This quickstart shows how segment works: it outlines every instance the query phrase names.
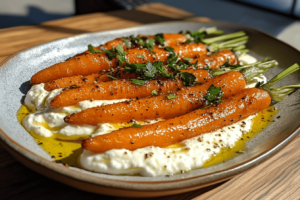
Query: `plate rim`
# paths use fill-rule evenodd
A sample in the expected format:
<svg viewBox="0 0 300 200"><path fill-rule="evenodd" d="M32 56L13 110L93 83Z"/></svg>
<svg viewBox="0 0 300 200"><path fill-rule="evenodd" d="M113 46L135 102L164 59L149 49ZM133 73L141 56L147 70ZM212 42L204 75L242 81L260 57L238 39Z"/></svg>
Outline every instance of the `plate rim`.
<svg viewBox="0 0 300 200"><path fill-rule="evenodd" d="M157 183L161 184L173 182L181 182L198 179L203 177L210 176L218 174L222 174L230 172L231 176L224 179L228 179L253 167L269 158L266 154L271 155L271 157L285 146L296 137L300 130L300 124L295 129L290 132L271 148L259 154L246 162L243 162L225 169L216 171L212 173L204 174L191 177L181 180L180 179L174 180L160 181L154 182L119 180L108 179L103 177L97 177L90 174L82 174L89 177L84 180L83 177L76 177L72 176L73 171L76 173L80 172L73 169L71 169L70 175L68 172L71 168L66 169L64 166L55 164L53 165L52 161L46 159L38 155L16 142L7 134L0 128L0 137L6 145L6 149L9 148L17 152L22 156L39 165L55 172L63 177L66 176L75 179L79 181L86 182L97 185L102 187L103 185L96 180L92 179L106 179L103 181L124 182L132 184L153 184ZM68 37L58 39L34 46L20 51L13 54L4 60L0 63L0 67L2 66L11 59L23 52L41 46L54 42L58 42L62 40L71 39L76 39L76 37L84 37L99 33L110 33L116 31L128 30L133 29L137 29L141 27L146 27L165 24L166 25L176 23L184 23L199 24L212 23L216 24L229 25L235 27L247 28L268 36L284 44L297 51L300 56L300 51L294 47L266 33L251 27L249 27L242 25L228 22L216 21L212 20L207 22L188 22L182 21L162 22L130 27L128 28L116 29L91 33L86 33ZM157 186L157 187L148 191L165 191L169 191L172 189L161 188L161 186ZM128 190L128 187L123 187L109 186L119 190ZM209 180L205 186L210 185L215 183L215 181ZM131 187L130 191L143 191L138 188L133 188ZM184 187L176 186L178 187L171 190L183 189ZM40 158L43 162L36 161ZM195 187L198 183L193 183ZM101 190L99 193L104 194ZM191 188L191 186L187 186L187 188ZM95 192L94 190L89 192ZM61 182L61 180L57 180Z"/></svg>

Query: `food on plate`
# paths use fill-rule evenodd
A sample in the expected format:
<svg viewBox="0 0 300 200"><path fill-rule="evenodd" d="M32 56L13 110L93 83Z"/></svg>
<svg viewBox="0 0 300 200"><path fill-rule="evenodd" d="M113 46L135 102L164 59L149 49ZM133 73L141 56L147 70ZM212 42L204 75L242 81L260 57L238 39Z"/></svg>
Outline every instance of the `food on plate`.
<svg viewBox="0 0 300 200"><path fill-rule="evenodd" d="M114 78L119 79L129 79L134 78L132 79L138 78L139 75L135 73L129 73L123 68L118 68L114 69L112 68L108 71L101 71L101 72L85 76L77 75L79 76L65 77L51 81L45 83L45 89L49 91L54 89L63 88L74 85L79 86L83 86L91 83L109 81ZM227 60L230 65L236 64L236 58L235 54L231 51L227 50L220 50L220 51L213 53L209 55L205 55L198 58L193 59L189 62L192 64L196 63L196 68L200 69L207 66L211 69L216 69L224 64ZM185 68L189 69L194 68L193 64Z"/></svg>
<svg viewBox="0 0 300 200"><path fill-rule="evenodd" d="M151 97L116 103L99 107L95 107L87 109L75 114L65 117L65 122L72 124L84 124L95 125L99 123L118 123L127 122L133 119L137 121L142 121L152 119L161 118L166 119L179 116L205 106L205 95L210 91L209 89L211 85L222 88L222 98L227 98L245 88L247 82L251 81L254 75L252 74L259 75L271 68L276 66L278 62L271 61L260 63L251 65L251 73L249 73L247 68L243 68L244 75L236 71L226 71L228 72L210 79L208 79L200 85L190 86L192 87L177 88L172 94L175 98L168 98L166 94L161 94L159 96L155 89L150 93L156 93ZM237 70L241 68L236 68L233 70ZM213 92L213 87L211 91Z"/></svg>
<svg viewBox="0 0 300 200"><path fill-rule="evenodd" d="M237 94L210 108L202 109L198 109L185 115L150 125L146 125L141 127L137 127L125 128L108 134L96 136L92 138L83 141L83 148L90 151L100 153L113 149L126 149L131 151L148 146L165 147L199 135L203 133L210 132L243 119L260 111L268 107L272 100L266 91L255 88L243 90Z"/></svg>
<svg viewBox="0 0 300 200"><path fill-rule="evenodd" d="M50 67L40 71L31 77L31 84L36 84L58 79L63 77L67 77L79 75L87 75L98 72L102 70L107 70L111 67L114 68L118 66L119 61L116 56L117 52L113 51L109 53L111 54L103 53L86 54L74 57L64 62L56 64ZM124 51L122 48L122 53L126 55L124 62L126 61L129 63L145 63L148 61L152 62L159 61L166 61L170 54L168 50L154 46L153 51L143 48L142 49L138 48L131 49ZM193 43L189 44L185 44L176 46L173 46L174 52L179 55L179 58L187 57L192 58L198 55L204 55L207 53L206 46L201 43ZM118 55L122 55L119 52Z"/></svg>
<svg viewBox="0 0 300 200"><path fill-rule="evenodd" d="M118 47L103 51L95 51L92 47L88 50L92 53L84 53L69 59L64 62L58 63L52 66L42 70L32 76L30 81L32 85L46 82L64 77L67 77L79 75L87 75L98 72L102 70L108 70L110 66L113 68L126 61L130 63L144 63L148 61L152 62L159 61L166 61L169 55L173 53L155 44L156 40L152 39L140 40L140 38L133 38L132 41L140 45L138 48L134 48L124 51L123 47L117 44ZM190 37L194 37L193 39L194 43L185 43L173 46L172 47L174 52L178 55L180 59L184 57L192 58L197 56L206 55L207 51L207 47L203 42L203 36L201 36L202 32L196 32L193 36L193 31ZM246 42L248 38L246 37L242 37L240 39L218 44L210 44L213 48L212 52L229 47L231 48L237 46ZM244 31L214 38L205 39L206 43L210 43L231 38L233 38L245 35Z"/></svg>
<svg viewBox="0 0 300 200"><path fill-rule="evenodd" d="M72 160L72 165L76 165L74 157L80 155L80 167L91 171L115 174L138 174L145 176L170 175L210 165L213 158L228 147L239 150L246 147L233 147L236 143L248 134L252 137L268 125L261 118L272 120L277 111L269 106L272 99L278 101L282 100L299 86L295 85L269 89L275 83L300 68L296 64L275 77L265 84L266 79L262 74L278 64L275 60L263 60L258 62L248 54L245 44L248 39L244 32L240 32L214 37L205 37L209 34L220 32L215 29L202 29L198 31L181 34L158 34L154 36L143 36L118 38L97 47L88 44L88 51L76 55L68 60L54 65L35 74L31 79L32 88L28 92L24 101L26 106L21 107L20 112L25 113L20 121L25 128L34 136L41 146L57 160L66 163ZM252 123L260 124L258 129L253 128ZM81 141L84 149L80 148Z"/></svg>
<svg viewBox="0 0 300 200"><path fill-rule="evenodd" d="M137 121L142 121L159 118L167 119L179 116L191 112L196 109L206 106L205 100L206 102L205 96L209 91L214 92L213 89L217 87L222 88L222 98L227 98L241 91L245 88L246 82L244 77L240 72L232 71L208 80L205 84L182 88L180 87L176 91L171 93L174 98L168 98L168 94L163 94L156 96L112 104L100 107L96 107L84 110L78 113L69 116L65 118L65 122L72 124L86 124L95 125L99 123L118 123L127 122L133 119ZM208 89L213 85L212 90Z"/></svg>
<svg viewBox="0 0 300 200"><path fill-rule="evenodd" d="M143 98L151 95L152 91L155 90L159 93L164 93L184 86L184 82L185 81L181 80L181 74L179 78L175 79L155 80L145 81L136 79L132 80L115 80L107 82L104 82L87 85L80 87L76 87L64 90L64 91L52 99L50 105L56 108L75 105L80 101L89 100L109 100L120 99ZM201 82L206 80L210 78L210 74L205 70L195 70L191 69L186 71L192 74Z"/></svg>

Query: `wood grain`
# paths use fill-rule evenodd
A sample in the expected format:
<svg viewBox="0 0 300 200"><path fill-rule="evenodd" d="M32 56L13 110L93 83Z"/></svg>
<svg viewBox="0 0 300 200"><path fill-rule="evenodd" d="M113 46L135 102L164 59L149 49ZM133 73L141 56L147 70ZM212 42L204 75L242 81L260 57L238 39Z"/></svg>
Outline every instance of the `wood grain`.
<svg viewBox="0 0 300 200"><path fill-rule="evenodd" d="M300 134L299 136L278 153L270 159L250 170L236 177L224 184L210 191L195 198L193 200L220 199L299 199L300 189L300 159L299 152Z"/></svg>
<svg viewBox="0 0 300 200"><path fill-rule="evenodd" d="M191 13L175 8L161 4L156 3L142 6L136 10L130 11L121 11L105 13L95 13L86 15L76 16L65 19L48 22L32 26L23 26L5 29L0 30L0 62L15 52L43 43L57 39L84 33L122 28L136 26L143 24L167 21L181 20L190 21L210 21L205 17L198 17ZM300 136L293 141L275 156L258 166L238 176L227 182L190 192L182 194L164 197L152 198L157 200L206 199L299 199L300 193L300 171L300 160L299 156L300 152L299 148ZM93 194L78 190L47 178L25 167L18 162L0 146L0 195L1 199L63 199L81 199L85 198L94 199L105 199L126 200L131 198L112 197Z"/></svg>

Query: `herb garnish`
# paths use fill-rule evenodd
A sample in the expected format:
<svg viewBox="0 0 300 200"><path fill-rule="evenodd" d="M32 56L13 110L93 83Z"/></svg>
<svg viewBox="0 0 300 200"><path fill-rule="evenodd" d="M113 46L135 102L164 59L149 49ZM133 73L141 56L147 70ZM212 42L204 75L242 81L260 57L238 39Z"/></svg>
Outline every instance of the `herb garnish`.
<svg viewBox="0 0 300 200"><path fill-rule="evenodd" d="M113 48L110 50L105 50L107 56L109 60L111 60L115 57L116 57L115 49Z"/></svg>
<svg viewBox="0 0 300 200"><path fill-rule="evenodd" d="M212 84L209 88L206 95L203 97L207 100L205 102L207 106L204 108L206 108L211 105L215 105L214 106L218 103L222 102L224 100L221 100L222 97L224 93L221 89L221 87L217 87Z"/></svg>
<svg viewBox="0 0 300 200"><path fill-rule="evenodd" d="M203 38L204 40L204 38L207 34L207 32L205 31L200 31L202 32L198 31L190 32L191 31L186 31L186 34L188 34L193 38L194 42L199 43L199 42L204 43ZM192 40L187 40L186 43L190 43L191 41Z"/></svg>
<svg viewBox="0 0 300 200"><path fill-rule="evenodd" d="M154 89L151 93L152 97L154 95L158 95L157 91L155 90Z"/></svg>
<svg viewBox="0 0 300 200"><path fill-rule="evenodd" d="M180 70L184 70L188 68L189 66L190 65L186 63L181 61L178 61L177 66L178 66Z"/></svg>
<svg viewBox="0 0 300 200"><path fill-rule="evenodd" d="M257 88L261 87L264 83L264 81L260 81L256 83L255 88Z"/></svg>
<svg viewBox="0 0 300 200"><path fill-rule="evenodd" d="M188 61L194 60L192 59L194 58L183 57L183 60Z"/></svg>
<svg viewBox="0 0 300 200"><path fill-rule="evenodd" d="M123 39L125 44L128 50L129 49L132 47L129 45L129 38L124 37L126 38Z"/></svg>
<svg viewBox="0 0 300 200"><path fill-rule="evenodd" d="M146 64L146 70L145 68L143 78L146 79L150 79L154 78L156 73L157 73L157 69L156 67L157 63L153 63L152 65L152 63L148 61Z"/></svg>
<svg viewBox="0 0 300 200"><path fill-rule="evenodd" d="M173 73L167 73L166 69L163 65L163 62L159 61L152 63L155 64L157 71L163 76L169 78L173 78Z"/></svg>
<svg viewBox="0 0 300 200"><path fill-rule="evenodd" d="M94 50L92 45L90 43L88 46L88 49L92 54L97 53L102 53L103 51L98 50Z"/></svg>
<svg viewBox="0 0 300 200"><path fill-rule="evenodd" d="M178 98L173 94L168 94L165 96L169 99L171 99Z"/></svg>
<svg viewBox="0 0 300 200"><path fill-rule="evenodd" d="M145 46L149 51L156 54L157 53L152 50L154 48L155 40L150 38L149 37L146 41Z"/></svg>
<svg viewBox="0 0 300 200"><path fill-rule="evenodd" d="M126 62L126 60L124 56L118 55L116 56L119 61L119 65L120 65L125 62Z"/></svg>
<svg viewBox="0 0 300 200"><path fill-rule="evenodd" d="M141 75L143 73L143 69L146 69L146 64L142 63L143 64L135 63L128 63L126 60L125 68L124 70L129 73L134 73L134 72Z"/></svg>
<svg viewBox="0 0 300 200"><path fill-rule="evenodd" d="M142 127L142 125L134 123L131 127Z"/></svg>
<svg viewBox="0 0 300 200"><path fill-rule="evenodd" d="M237 68L242 66L239 64L237 64L233 65L229 64L229 59L225 60L227 61L219 68L221 68L236 69Z"/></svg>
<svg viewBox="0 0 300 200"><path fill-rule="evenodd" d="M198 59L193 65L194 70L195 69L198 69Z"/></svg>
<svg viewBox="0 0 300 200"><path fill-rule="evenodd" d="M118 79L110 75L108 75L106 76L112 79L117 80L118 80Z"/></svg>
<svg viewBox="0 0 300 200"><path fill-rule="evenodd" d="M137 56L135 57L140 58L144 58L144 55L137 54Z"/></svg>
<svg viewBox="0 0 300 200"><path fill-rule="evenodd" d="M176 71L178 75L180 75L182 81L185 86L190 86L194 84L196 80L196 77L191 73L186 72L182 72L179 70L186 69L191 65L194 65L192 64L179 61L176 66L175 64L177 61L179 55L176 56L176 55L173 48L171 47L165 47L165 51L166 50L170 52L170 55L167 60L168 64L168 65L172 70ZM183 60L187 60L190 61L191 59L192 58L187 58ZM196 63L196 68L197 66L197 61ZM194 67L195 69L195 66Z"/></svg>
<svg viewBox="0 0 300 200"><path fill-rule="evenodd" d="M165 39L163 35L164 34L156 34L155 37L156 41L161 45L164 46Z"/></svg>
<svg viewBox="0 0 300 200"><path fill-rule="evenodd" d="M132 83L134 84L143 86L146 82L145 80L133 79L131 79Z"/></svg>
<svg viewBox="0 0 300 200"><path fill-rule="evenodd" d="M184 72L180 72L181 79L184 85L187 86L193 86L196 80L196 78L192 73Z"/></svg>
<svg viewBox="0 0 300 200"><path fill-rule="evenodd" d="M124 51L124 50L122 46L123 45L117 44L116 49L116 51L120 54L118 55L124 56L128 54Z"/></svg>

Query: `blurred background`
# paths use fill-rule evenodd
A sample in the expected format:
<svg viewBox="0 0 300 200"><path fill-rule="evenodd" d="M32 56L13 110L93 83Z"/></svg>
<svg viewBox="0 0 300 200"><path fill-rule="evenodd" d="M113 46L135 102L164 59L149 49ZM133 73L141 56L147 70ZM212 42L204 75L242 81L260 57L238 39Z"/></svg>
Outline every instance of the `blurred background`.
<svg viewBox="0 0 300 200"><path fill-rule="evenodd" d="M31 25L41 23L47 21L65 18L72 16L96 12L106 12L118 10L131 10L141 5L158 2L185 10L199 16L204 16L212 19L233 22L250 26L266 32L274 36L289 38L294 41L300 31L300 0L211 0L50 0L0 0L0 29L5 28L24 25Z"/></svg>

